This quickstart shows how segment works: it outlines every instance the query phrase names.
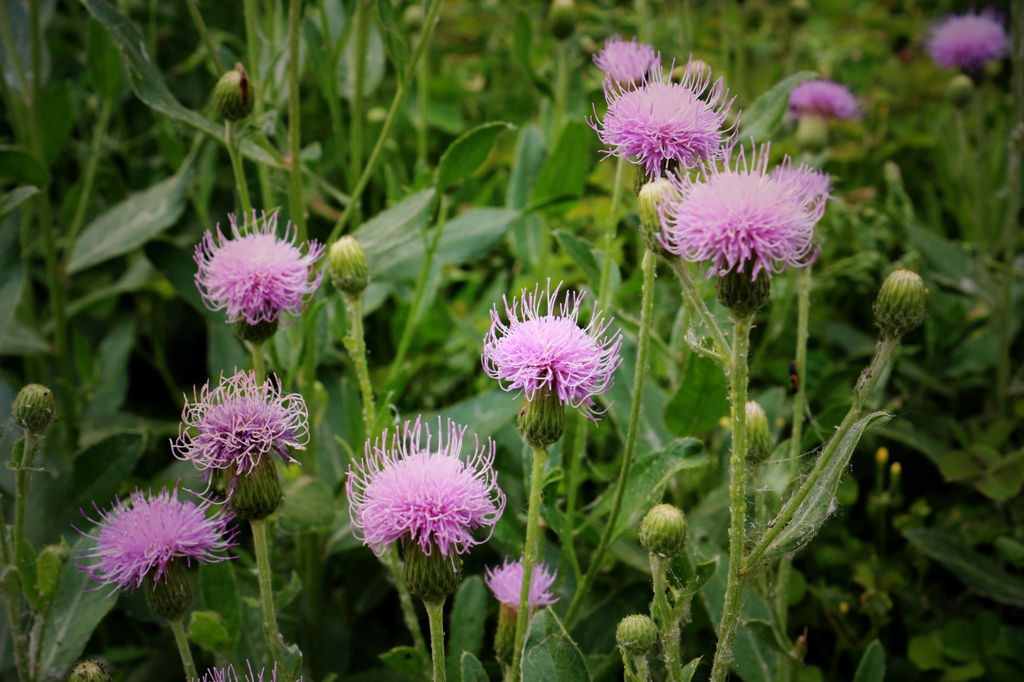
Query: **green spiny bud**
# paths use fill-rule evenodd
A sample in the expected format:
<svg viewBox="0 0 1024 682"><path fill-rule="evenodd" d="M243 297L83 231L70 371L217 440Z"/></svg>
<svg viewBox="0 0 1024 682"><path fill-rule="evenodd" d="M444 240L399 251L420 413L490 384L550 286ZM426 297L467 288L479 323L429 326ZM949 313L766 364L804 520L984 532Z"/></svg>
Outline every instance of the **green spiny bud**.
<svg viewBox="0 0 1024 682"><path fill-rule="evenodd" d="M672 557L678 554L684 547L686 536L687 523L684 513L674 506L667 504L660 504L651 508L642 521L639 533L639 538L641 546L650 553L664 557Z"/></svg>
<svg viewBox="0 0 1024 682"><path fill-rule="evenodd" d="M435 604L442 603L457 590L461 581L462 561L458 554L453 552L450 556L445 556L436 548L428 555L423 553L417 542L406 542L404 552L404 569L406 584L410 593L427 603Z"/></svg>
<svg viewBox="0 0 1024 682"><path fill-rule="evenodd" d="M951 78L947 85L946 92L947 97L951 103L958 107L962 107L969 102L974 91L974 81L967 75L962 73L956 75Z"/></svg>
<svg viewBox="0 0 1024 682"><path fill-rule="evenodd" d="M659 210L665 201L673 194L674 188L672 182L663 178L659 178L643 185L638 193L637 201L642 233L647 248L657 255L670 256L658 239L661 229Z"/></svg>
<svg viewBox="0 0 1024 682"><path fill-rule="evenodd" d="M275 461L270 454L263 454L256 465L249 473L237 475L234 481L234 489L228 500L229 508L240 521L262 520L274 512L281 502L283 495Z"/></svg>
<svg viewBox="0 0 1024 682"><path fill-rule="evenodd" d="M367 288L369 281L369 270L365 253L360 243L354 236L346 235L337 240L329 249L329 261L332 280L335 286L348 295L358 295Z"/></svg>
<svg viewBox="0 0 1024 682"><path fill-rule="evenodd" d="M273 337L278 328L278 321L265 321L254 324L249 324L244 320L240 320L235 325L235 329L236 333L241 340L254 344L261 344Z"/></svg>
<svg viewBox="0 0 1024 682"><path fill-rule="evenodd" d="M788 12L790 20L793 24L800 25L806 22L810 15L811 8L808 0L792 0L789 4Z"/></svg>
<svg viewBox="0 0 1024 682"><path fill-rule="evenodd" d="M216 113L227 121L236 121L249 115L253 109L253 86L245 69L240 63L236 63L235 67L224 74L214 87L213 96L213 102Z"/></svg>
<svg viewBox="0 0 1024 682"><path fill-rule="evenodd" d="M828 121L823 117L811 114L806 114L799 117L796 133L796 143L801 150L812 152L820 150L828 144L829 132Z"/></svg>
<svg viewBox="0 0 1024 682"><path fill-rule="evenodd" d="M771 454L772 440L766 414L760 404L755 401L748 401L745 406L746 422L746 429L748 437L748 458L753 462L762 462Z"/></svg>
<svg viewBox="0 0 1024 682"><path fill-rule="evenodd" d="M646 656L656 643L658 638L658 629L652 619L645 615L638 614L627 616L620 621L616 630L616 641L619 647L631 656Z"/></svg>
<svg viewBox="0 0 1024 682"><path fill-rule="evenodd" d="M111 674L110 667L102 660L95 658L89 658L81 661L75 666L68 678L68 682L110 682L111 678Z"/></svg>
<svg viewBox="0 0 1024 682"><path fill-rule="evenodd" d="M559 40L563 40L569 37L574 32L577 19L577 10L573 0L554 0L551 5L549 13L549 18L552 34Z"/></svg>
<svg viewBox="0 0 1024 682"><path fill-rule="evenodd" d="M499 661L507 665L512 663L514 651L514 643L517 618L517 610L506 604L499 604L498 626L496 631L494 647L496 656Z"/></svg>
<svg viewBox="0 0 1024 682"><path fill-rule="evenodd" d="M891 273L884 282L874 303L874 314L876 323L886 338L898 338L917 327L923 322L926 311L925 302L927 291L920 276L908 270L898 269Z"/></svg>
<svg viewBox="0 0 1024 682"><path fill-rule="evenodd" d="M15 398L12 405L12 415L15 423L32 433L37 434L42 434L55 419L54 398L53 392L48 388L40 384L28 384L21 389Z"/></svg>
<svg viewBox="0 0 1024 682"><path fill-rule="evenodd" d="M169 621L178 620L189 610L192 602L192 591L186 573L184 564L181 559L169 561L164 575L159 578L155 577L155 572L151 572L147 577L142 586L149 606L153 614Z"/></svg>
<svg viewBox="0 0 1024 682"><path fill-rule="evenodd" d="M517 417L517 427L524 441L530 446L544 448L553 444L558 441L564 432L566 421L565 408L556 394L546 389L540 389L534 393L532 399L524 397L522 404Z"/></svg>
<svg viewBox="0 0 1024 682"><path fill-rule="evenodd" d="M716 277L716 290L719 302L730 310L737 317L742 318L751 316L765 304L770 296L770 279L766 273L762 272L754 279L745 269L731 271L723 275Z"/></svg>

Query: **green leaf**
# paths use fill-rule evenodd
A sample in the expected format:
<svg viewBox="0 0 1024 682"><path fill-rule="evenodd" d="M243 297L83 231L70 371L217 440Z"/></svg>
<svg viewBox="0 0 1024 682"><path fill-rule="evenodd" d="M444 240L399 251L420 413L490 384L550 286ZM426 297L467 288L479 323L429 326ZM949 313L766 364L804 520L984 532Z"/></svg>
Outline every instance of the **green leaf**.
<svg viewBox="0 0 1024 682"><path fill-rule="evenodd" d="M468 652L463 652L461 659L461 678L462 682L491 682L481 662L472 654Z"/></svg>
<svg viewBox="0 0 1024 682"><path fill-rule="evenodd" d="M581 195L591 166L592 152L595 138L592 130L584 122L571 120L563 128L554 149L547 158L537 177L531 200L534 205L547 203L555 199L571 199Z"/></svg>
<svg viewBox="0 0 1024 682"><path fill-rule="evenodd" d="M548 96L552 96L552 90L547 81L539 76L532 65L531 56L534 52L533 45L532 24L530 19L525 12L519 11L516 16L514 30L513 55L534 85L543 93Z"/></svg>
<svg viewBox="0 0 1024 682"><path fill-rule="evenodd" d="M553 610L546 608L534 615L530 622L525 647L522 676L524 680L559 680L560 682L589 681L590 677L584 658Z"/></svg>
<svg viewBox="0 0 1024 682"><path fill-rule="evenodd" d="M23 291L24 279L20 248L19 229L18 222L13 215L10 219L0 222L0 349L6 348L15 331L14 321L15 313Z"/></svg>
<svg viewBox="0 0 1024 682"><path fill-rule="evenodd" d="M676 591L676 599L690 597L698 593L711 579L717 570L718 560L715 558L698 563L691 571L689 561L685 555L679 555L673 559L669 568L668 579L669 583Z"/></svg>
<svg viewBox="0 0 1024 682"><path fill-rule="evenodd" d="M866 648L858 664L853 680L853 682L884 682L886 665L884 649L878 639L874 639Z"/></svg>
<svg viewBox="0 0 1024 682"><path fill-rule="evenodd" d="M190 614L187 630L188 638L212 654L229 654L233 645L233 640L220 614L214 611L194 611Z"/></svg>
<svg viewBox="0 0 1024 682"><path fill-rule="evenodd" d="M242 620L242 605L236 578L234 561L220 561L200 565L197 571L199 592L202 598L203 608L219 613L233 643L238 639Z"/></svg>
<svg viewBox="0 0 1024 682"><path fill-rule="evenodd" d="M545 152L544 139L541 130L535 125L528 125L521 128L518 137L506 195L506 203L511 208L522 209L527 206L536 178L542 166Z"/></svg>
<svg viewBox="0 0 1024 682"><path fill-rule="evenodd" d="M709 359L693 355L687 360L685 372L680 381L680 387L668 403L665 413L665 423L672 432L678 435L698 436L717 426L720 419L729 413L729 406L726 380L720 367Z"/></svg>
<svg viewBox="0 0 1024 682"><path fill-rule="evenodd" d="M564 231L559 230L554 233L561 246L565 249L584 273L591 284L595 289L600 285L600 272L604 262L605 254L580 237ZM617 288L621 279L618 264L613 263L610 284L612 291Z"/></svg>
<svg viewBox="0 0 1024 682"><path fill-rule="evenodd" d="M973 591L983 596L999 602L1024 609L1024 581L1008 574L993 560L979 553L965 543L956 538L938 530L921 528L909 528L902 531L903 535L919 550L942 565L954 574Z"/></svg>
<svg viewBox="0 0 1024 682"><path fill-rule="evenodd" d="M833 511L839 485L859 441L864 432L871 423L880 418L888 418L887 412L875 411L857 420L841 440L824 467L819 479L801 503L787 524L767 548L766 555L771 556L794 551L806 545L815 535Z"/></svg>
<svg viewBox="0 0 1024 682"><path fill-rule="evenodd" d="M455 265L465 263L486 254L501 241L512 222L520 216L519 212L514 209L486 207L477 207L469 210L446 223L435 257L444 265Z"/></svg>
<svg viewBox="0 0 1024 682"><path fill-rule="evenodd" d="M435 184L439 193L470 176L485 162L498 135L503 131L516 128L512 123L499 121L481 124L465 133L453 141L442 155L437 168Z"/></svg>
<svg viewBox="0 0 1024 682"><path fill-rule="evenodd" d="M23 186L14 189L0 196L0 219L4 218L19 205L39 192L39 188L34 186Z"/></svg>
<svg viewBox="0 0 1024 682"><path fill-rule="evenodd" d="M65 564L53 604L43 627L42 651L39 658L44 679L64 677L83 651L93 631L106 614L112 609L117 601L116 597L109 597L110 587L97 589L88 576L75 566L76 561L70 560ZM79 538L72 549L72 557L86 549L92 541L84 536Z"/></svg>
<svg viewBox="0 0 1024 682"><path fill-rule="evenodd" d="M927 634L912 637L908 643L907 654L911 662L920 670L939 670L945 665L942 653L941 633L937 630Z"/></svg>
<svg viewBox="0 0 1024 682"><path fill-rule="evenodd" d="M319 480L308 477L304 477L288 488L279 513L279 518L282 528L290 532L297 532L330 525L334 515L334 497L326 484Z"/></svg>
<svg viewBox="0 0 1024 682"><path fill-rule="evenodd" d="M769 140L774 134L787 110L790 92L798 85L817 76L816 72L808 71L801 71L785 78L758 97L750 107L742 113L740 139L748 139L752 137L759 143Z"/></svg>
<svg viewBox="0 0 1024 682"><path fill-rule="evenodd" d="M396 264L402 262L400 252L409 245L422 250L420 235L430 217L436 192L432 187L404 199L394 206L380 213L353 232L365 251L370 268L371 278L387 277Z"/></svg>
<svg viewBox="0 0 1024 682"><path fill-rule="evenodd" d="M684 666L680 673L680 682L690 682L692 679L703 657L697 657Z"/></svg>
<svg viewBox="0 0 1024 682"><path fill-rule="evenodd" d="M424 670L428 668L429 664L418 650L409 646L399 646L379 655L380 660L391 669L401 674L421 679Z"/></svg>
<svg viewBox="0 0 1024 682"><path fill-rule="evenodd" d="M0 180L7 179L19 184L43 186L48 183L50 175L48 169L36 159L34 155L24 148L10 145L0 145Z"/></svg>
<svg viewBox="0 0 1024 682"><path fill-rule="evenodd" d="M457 680L457 673L464 654L478 655L482 649L486 621L489 592L479 576L471 576L462 583L455 595L450 620L448 636L447 660L448 678Z"/></svg>
<svg viewBox="0 0 1024 682"><path fill-rule="evenodd" d="M184 210L186 193L190 176L190 163L186 163L176 174L143 191L133 194L95 219L86 226L73 247L69 264L69 272L74 273L138 248L176 222Z"/></svg>
<svg viewBox="0 0 1024 682"><path fill-rule="evenodd" d="M117 47L111 39L109 34L98 21L92 20L88 22L86 40L86 71L89 84L98 94L107 99L115 97L120 89L124 78L124 69Z"/></svg>

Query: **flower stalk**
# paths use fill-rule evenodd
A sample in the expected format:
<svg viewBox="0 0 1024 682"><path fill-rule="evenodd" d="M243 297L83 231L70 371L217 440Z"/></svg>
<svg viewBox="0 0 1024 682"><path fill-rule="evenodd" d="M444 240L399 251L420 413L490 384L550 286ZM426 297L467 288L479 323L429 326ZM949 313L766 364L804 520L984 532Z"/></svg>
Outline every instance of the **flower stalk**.
<svg viewBox="0 0 1024 682"><path fill-rule="evenodd" d="M443 613L444 601L436 602L429 602L425 601L424 605L428 615L431 643L432 662L433 682L445 682L446 678L444 633Z"/></svg>
<svg viewBox="0 0 1024 682"><path fill-rule="evenodd" d="M265 519L251 519L250 523L253 537L255 558L257 563L258 579L260 595L260 603L263 620L263 630L273 660L279 664L284 664L284 653L283 640L278 628L273 595L272 578L269 555L267 523Z"/></svg>
<svg viewBox="0 0 1024 682"><path fill-rule="evenodd" d="M375 430L376 409L374 393L368 368L363 320L362 294L349 295L344 295L349 322L349 333L344 337L343 341L352 361L360 391L362 400L362 414L365 437L372 438L376 435Z"/></svg>
<svg viewBox="0 0 1024 682"><path fill-rule="evenodd" d="M182 618L178 618L168 621L168 622L174 636L185 674L187 680L191 680L198 679L198 674L190 648L184 627Z"/></svg>
<svg viewBox="0 0 1024 682"><path fill-rule="evenodd" d="M789 459L789 485L795 479L802 448L804 416L806 409L806 363L809 328L810 293L812 278L810 265L796 270L797 284L798 307L796 347L794 364L797 379L796 390L794 397Z"/></svg>
<svg viewBox="0 0 1024 682"><path fill-rule="evenodd" d="M680 626L679 619L668 598L667 572L671 558L649 553L649 559L653 583L654 601L652 609L655 621L658 625L664 660L666 668L667 678L670 682L681 682L680 639Z"/></svg>
<svg viewBox="0 0 1024 682"><path fill-rule="evenodd" d="M523 556L523 575L516 621L512 664L509 680L516 680L520 678L523 654L523 649L529 617L529 598L534 566L537 562L540 536L540 507L542 500L543 474L549 456L546 447L533 446L532 451L532 464L527 522Z"/></svg>

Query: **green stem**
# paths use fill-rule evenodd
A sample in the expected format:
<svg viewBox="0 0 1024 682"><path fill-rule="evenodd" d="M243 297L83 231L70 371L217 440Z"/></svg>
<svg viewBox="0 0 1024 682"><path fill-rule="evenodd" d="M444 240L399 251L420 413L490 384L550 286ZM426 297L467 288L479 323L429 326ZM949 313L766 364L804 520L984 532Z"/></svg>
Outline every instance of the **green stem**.
<svg viewBox="0 0 1024 682"><path fill-rule="evenodd" d="M603 258L599 281L598 296L599 308L608 313L611 293L610 287L613 258L614 241L617 233L618 217L618 211L622 193L623 177L626 161L622 158L617 158L611 198L611 203L602 243Z"/></svg>
<svg viewBox="0 0 1024 682"><path fill-rule="evenodd" d="M370 23L368 0L356 0L353 22L355 41L351 54L354 60L353 69L353 89L350 96L349 161L349 183L357 183L363 156L364 137L363 133L364 113L364 86ZM358 223L360 210L357 205L353 210L355 219Z"/></svg>
<svg viewBox="0 0 1024 682"><path fill-rule="evenodd" d="M225 68L220 60L208 31L207 27L195 0L187 0L187 9L195 26L210 60L214 68L215 73L218 77L225 72Z"/></svg>
<svg viewBox="0 0 1024 682"><path fill-rule="evenodd" d="M540 537L540 509L542 498L543 476L548 457L546 448L534 447L533 451L526 531L523 558L523 575L517 612L512 665L509 680L519 680L521 671L523 651L529 615L529 598L533 569L536 564Z"/></svg>
<svg viewBox="0 0 1024 682"><path fill-rule="evenodd" d="M257 564L260 599L264 633L273 661L278 664L284 665L284 650L282 637L278 629L272 585L272 577L270 564L267 527L265 519L250 521L254 544L254 552Z"/></svg>
<svg viewBox="0 0 1024 682"><path fill-rule="evenodd" d="M260 67L259 48L261 44L258 28L258 7L257 0L244 0L244 16L246 39L246 52L250 78L254 84L252 120L259 126L262 119L263 110L262 93L262 71ZM256 163L262 205L266 207L276 205L268 168L262 163Z"/></svg>
<svg viewBox="0 0 1024 682"><path fill-rule="evenodd" d="M416 122L417 140L417 164L426 167L429 146L428 133L429 94L429 86L430 76L428 59L426 56L417 62L416 78L417 116Z"/></svg>
<svg viewBox="0 0 1024 682"><path fill-rule="evenodd" d="M289 47L288 74L289 93L288 106L288 139L289 161L288 191L291 220L296 226L299 241L305 241L307 232L303 196L302 182L300 110L299 88L300 80L300 50L299 35L301 23L301 0L290 0L288 16L288 43Z"/></svg>
<svg viewBox="0 0 1024 682"><path fill-rule="evenodd" d="M245 175L244 167L238 144L236 125L234 121L225 121L225 142L229 155L235 179L244 221L250 220L252 213L252 205Z"/></svg>
<svg viewBox="0 0 1024 682"><path fill-rule="evenodd" d="M38 437L26 429L23 453L15 474L15 513L13 539L13 564L20 568L23 562L19 558L24 554L25 534L24 530L26 511L30 487L30 475L33 464Z"/></svg>
<svg viewBox="0 0 1024 682"><path fill-rule="evenodd" d="M344 339L344 343L353 363L362 398L362 414L365 438L374 438L376 412L375 399L368 368L363 321L362 294L344 295L350 328L348 334Z"/></svg>
<svg viewBox="0 0 1024 682"><path fill-rule="evenodd" d="M428 617L430 633L433 671L433 682L445 682L446 678L443 612L444 601L439 602L424 602Z"/></svg>
<svg viewBox="0 0 1024 682"><path fill-rule="evenodd" d="M786 526L796 512L802 502L814 487L843 438L856 422L860 415L865 401L890 360L900 340L891 338L880 338L875 353L869 365L861 372L853 393L853 402L850 409L840 425L832 435L811 471L803 481L798 489L786 502L770 524L767 531L747 558L743 571L747 572L759 561L771 543Z"/></svg>
<svg viewBox="0 0 1024 682"><path fill-rule="evenodd" d="M417 44L412 56L406 66L405 73L398 83L390 106L385 118L379 135L367 161L363 166L362 174L350 194L349 201L327 240L328 243L335 241L341 234L351 215L375 168L377 160L384 146L391 128L395 120L403 98L416 67L423 54L433 32L443 0L432 0L424 25L424 29Z"/></svg>
<svg viewBox="0 0 1024 682"><path fill-rule="evenodd" d="M710 332L714 346L713 352L723 364L729 351L729 345L723 332L705 304L703 299L693 280L686 263L677 257L668 260L680 284L682 296L690 308L698 317L703 325Z"/></svg>
<svg viewBox="0 0 1024 682"><path fill-rule="evenodd" d="M649 682L651 678L650 675L650 668L646 656L633 656L633 662L636 669L636 679L642 682ZM676 679L671 677L668 679Z"/></svg>
<svg viewBox="0 0 1024 682"><path fill-rule="evenodd" d="M67 243L73 244L84 221L86 211L94 182L100 154L105 139L107 127L113 111L113 100L104 97L98 119L91 136L89 155L86 163L82 186L76 205L74 214L66 233Z"/></svg>
<svg viewBox="0 0 1024 682"><path fill-rule="evenodd" d="M250 344L253 367L255 373L257 384L264 384L267 375L263 351L263 343L252 343Z"/></svg>
<svg viewBox="0 0 1024 682"><path fill-rule="evenodd" d="M718 630L718 642L714 658L711 675L712 682L722 682L726 677L742 606L744 579L743 573L747 478L746 470L747 443L745 406L747 399L749 336L753 316L733 317L733 340L728 371L730 384L732 440L729 487L731 522L729 532L729 568L723 613Z"/></svg>
<svg viewBox="0 0 1024 682"><path fill-rule="evenodd" d="M182 619L179 618L168 622L174 636L187 681L191 682L198 679L197 671L190 648Z"/></svg>
<svg viewBox="0 0 1024 682"><path fill-rule="evenodd" d="M605 555L615 538L625 490L636 448L644 382L647 374L647 358L650 344L653 313L654 285L657 257L649 250L645 250L641 264L643 277L640 327L638 331L637 356L625 447L615 488L611 511L597 547L582 581L576 590L565 617L566 626L571 627L596 576Z"/></svg>
<svg viewBox="0 0 1024 682"><path fill-rule="evenodd" d="M787 485L791 485L798 472L799 458L802 452L802 436L806 403L806 363L809 321L811 278L811 265L797 270L798 313L795 364L797 379L797 387L793 402L792 431L790 442L789 465L789 478Z"/></svg>
<svg viewBox="0 0 1024 682"><path fill-rule="evenodd" d="M405 583L403 570L398 552L397 545L393 544L387 553L386 563L391 574L392 581L399 595L401 610L405 624L413 639L414 647L426 660L427 654L426 644L419 623L412 598Z"/></svg>
<svg viewBox="0 0 1024 682"><path fill-rule="evenodd" d="M681 674L682 668L680 658L680 628L679 621L668 600L667 570L670 562L669 558L650 553L649 558L651 570L654 595L654 617L659 629L667 675L667 679L673 682L682 682Z"/></svg>
<svg viewBox="0 0 1024 682"><path fill-rule="evenodd" d="M558 40L555 49L555 84L552 123L552 134L551 139L556 139L561 129L565 114L568 85L568 75L567 40ZM617 182L617 187L621 184Z"/></svg>

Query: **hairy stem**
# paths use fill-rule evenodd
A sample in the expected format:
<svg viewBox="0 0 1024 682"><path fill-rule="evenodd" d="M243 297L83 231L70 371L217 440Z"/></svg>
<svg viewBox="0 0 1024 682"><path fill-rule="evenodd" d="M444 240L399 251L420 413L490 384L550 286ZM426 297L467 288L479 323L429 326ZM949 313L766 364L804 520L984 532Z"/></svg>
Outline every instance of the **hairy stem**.
<svg viewBox="0 0 1024 682"><path fill-rule="evenodd" d="M529 615L529 596L533 575L533 569L537 562L537 558L540 535L540 508L542 497L543 476L548 457L546 448L534 447L533 451L527 522L523 556L523 575L517 612L512 665L509 679L517 681L520 677L524 645Z"/></svg>
<svg viewBox="0 0 1024 682"><path fill-rule="evenodd" d="M199 678L190 648L182 619L178 618L168 622L174 636L186 678L190 682Z"/></svg>
<svg viewBox="0 0 1024 682"><path fill-rule="evenodd" d="M786 485L791 485L798 472L799 458L802 451L802 442L804 415L806 408L806 363L809 321L811 277L811 267L807 266L797 270L798 317L797 322L797 334L795 356L795 367L797 379L796 391L793 402L792 429L790 442L789 465L789 480Z"/></svg>
<svg viewBox="0 0 1024 682"><path fill-rule="evenodd" d="M278 628L273 593L268 541L268 532L266 523L264 519L250 521L254 544L254 552L257 564L261 611L263 619L263 630L273 660L279 664L284 664L284 653L283 640Z"/></svg>
<svg viewBox="0 0 1024 682"><path fill-rule="evenodd" d="M650 552L649 557L652 577L654 597L654 619L658 626L666 669L667 679L671 682L681 682L680 639L680 624L675 612L671 606L668 599L667 572L670 560Z"/></svg>
<svg viewBox="0 0 1024 682"><path fill-rule="evenodd" d="M344 339L344 343L352 360L362 399L362 414L365 438L374 438L374 427L376 415L375 397L369 374L363 323L362 294L344 295L349 321L349 332Z"/></svg>
<svg viewBox="0 0 1024 682"><path fill-rule="evenodd" d="M262 385L266 379L266 370L262 343L251 343L250 346L254 372L257 384Z"/></svg>
<svg viewBox="0 0 1024 682"><path fill-rule="evenodd" d="M680 284L682 296L692 311L697 315L701 322L711 335L715 353L723 363L729 351L729 345L724 334L702 298L693 280L685 262L678 258L673 258L668 260Z"/></svg>
<svg viewBox="0 0 1024 682"><path fill-rule="evenodd" d="M252 213L252 206L242 158L239 149L236 126L235 122L225 120L225 140L235 178L240 203L243 214L247 221Z"/></svg>
<svg viewBox="0 0 1024 682"><path fill-rule="evenodd" d="M424 602L428 617L430 631L433 677L433 682L445 682L446 678L443 612L444 601L439 602Z"/></svg>

